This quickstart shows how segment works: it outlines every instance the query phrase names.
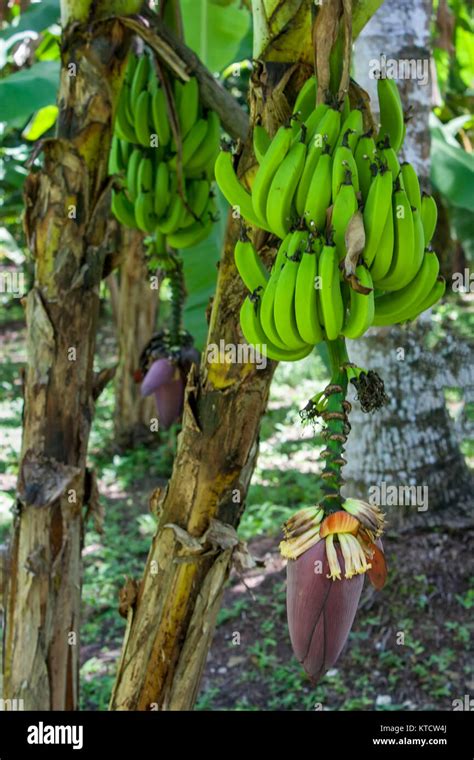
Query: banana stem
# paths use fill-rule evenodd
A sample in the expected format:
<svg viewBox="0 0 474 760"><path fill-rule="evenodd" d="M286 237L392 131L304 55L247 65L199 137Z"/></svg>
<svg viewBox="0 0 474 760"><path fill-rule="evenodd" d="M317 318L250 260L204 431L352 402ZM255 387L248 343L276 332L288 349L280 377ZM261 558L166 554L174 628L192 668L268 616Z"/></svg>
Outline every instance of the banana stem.
<svg viewBox="0 0 474 760"><path fill-rule="evenodd" d="M180 346L180 336L182 325L182 320L185 297L185 291L183 267L182 261L179 258L173 257L174 264L173 268L169 271L170 286L171 294L171 321L170 328L171 346Z"/></svg>
<svg viewBox="0 0 474 760"><path fill-rule="evenodd" d="M325 463L321 477L323 481L323 497L320 503L327 514L342 509L343 498L340 493L343 483L341 471L345 463L343 456L345 443L350 429L348 418L350 406L346 400L348 381L345 366L349 361L344 338L333 341L327 341L331 370L331 382L324 392L328 400L324 412L320 413L326 425L323 434L327 442L326 449L321 453Z"/></svg>

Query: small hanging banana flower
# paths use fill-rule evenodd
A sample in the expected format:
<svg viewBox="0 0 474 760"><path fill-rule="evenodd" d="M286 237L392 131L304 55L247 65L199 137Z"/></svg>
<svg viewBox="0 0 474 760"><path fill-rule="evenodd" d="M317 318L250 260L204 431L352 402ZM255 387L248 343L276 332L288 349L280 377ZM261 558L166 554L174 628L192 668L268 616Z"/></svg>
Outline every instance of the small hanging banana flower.
<svg viewBox="0 0 474 760"><path fill-rule="evenodd" d="M141 383L141 395L146 396L154 394L157 408L160 427L165 430L169 428L171 424L179 419L183 408L185 383L182 374L176 364L166 358L160 358L153 362Z"/></svg>
<svg viewBox="0 0 474 760"><path fill-rule="evenodd" d="M324 510L319 507L304 509L292 516L284 526L285 539L280 545L281 554L288 559L287 572L287 611L290 637L294 653L315 684L336 662L346 642L355 617L366 572L376 588L380 589L385 583L386 567L380 539L385 518L378 507L353 499L347 499L342 510L324 516Z"/></svg>

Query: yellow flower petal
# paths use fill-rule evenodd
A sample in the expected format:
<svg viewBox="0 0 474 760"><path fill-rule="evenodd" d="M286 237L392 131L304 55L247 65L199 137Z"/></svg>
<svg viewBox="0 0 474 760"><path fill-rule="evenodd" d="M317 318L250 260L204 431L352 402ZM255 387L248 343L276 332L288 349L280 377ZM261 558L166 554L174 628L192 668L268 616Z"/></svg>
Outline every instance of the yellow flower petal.
<svg viewBox="0 0 474 760"><path fill-rule="evenodd" d="M336 550L334 546L334 536L331 534L326 537L326 553L328 561L330 572L327 576L333 580L341 580L341 570Z"/></svg>

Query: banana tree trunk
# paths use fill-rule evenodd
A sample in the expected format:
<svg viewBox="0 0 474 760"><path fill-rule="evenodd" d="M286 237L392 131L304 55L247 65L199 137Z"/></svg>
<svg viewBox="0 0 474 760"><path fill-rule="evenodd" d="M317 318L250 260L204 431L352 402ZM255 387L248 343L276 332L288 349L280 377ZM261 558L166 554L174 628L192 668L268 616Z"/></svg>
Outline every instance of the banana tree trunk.
<svg viewBox="0 0 474 760"><path fill-rule="evenodd" d="M150 420L156 416L156 409L153 397L143 398L140 393L140 384L135 381L134 372L138 369L141 351L152 336L155 328L158 297L157 290L152 289L143 250L143 233L121 227L120 231L122 247L124 251L120 273L120 286L118 304L118 319L117 328L119 344L119 363L115 379L115 411L114 418L115 440L120 446L130 446L150 434Z"/></svg>
<svg viewBox="0 0 474 760"><path fill-rule="evenodd" d="M26 300L28 364L24 389L23 433L18 493L10 555L9 582L4 641L4 698L24 700L25 710L76 709L78 704L79 634L83 509L93 488L91 474L86 471L86 453L95 400L99 391L92 369L104 252L102 246L109 210L107 160L113 111L123 74L129 39L122 26L114 20L97 18L94 1L62 2L62 67L58 101L60 109L56 138L44 142L44 168L28 176L25 187L25 228L30 249L36 263L35 283ZM113 2L106 15L114 11Z"/></svg>
<svg viewBox="0 0 474 760"><path fill-rule="evenodd" d="M418 499L412 506L403 507L404 495L399 491L392 509L388 503L391 525L428 509L432 511L464 503L472 488L472 481L466 467L445 403L444 388L457 382L447 370L455 353L439 346L430 351L426 346L427 320L426 316L408 328L374 329L364 339L349 344L350 357L357 365L376 370L384 380L390 400L390 405L371 416L363 414L356 404L351 415L352 432L347 445L347 465L344 471L350 493L365 498L382 496L377 487L419 486ZM419 74L429 73L429 81L424 84L414 78L398 81L405 106L412 105L412 117L408 124L403 158L413 163L425 188L429 188L430 137L428 119L432 104L432 81L430 67L430 23L432 4L430 0L387 0L372 18L357 41L355 53L355 72L357 80L372 94L372 102L376 102L375 80L369 78L369 62L383 54L398 61L408 59L424 62ZM427 507L422 500L423 492L427 497Z"/></svg>
<svg viewBox="0 0 474 760"><path fill-rule="evenodd" d="M260 422L266 406L274 365L259 370L252 364L208 364L205 351L199 376L192 372L188 381L182 431L172 475L165 493L156 492L152 498L152 506L160 517L143 578L130 602L124 644L110 706L112 710L189 709L194 705L233 556L242 554L234 532L243 511L247 490L257 457ZM311 23L313 0L256 0L252 3L254 24L254 58L259 62L252 76L250 91L251 122L259 118L272 135L288 117L297 91L312 68ZM211 316L207 346L219 346L221 340L235 347L242 342L238 314L245 292L233 262L233 249L239 230L239 222L230 217ZM382 0L355 3L354 26L358 31ZM239 173L251 176L256 167L251 148L247 143L240 158ZM260 247L263 237L259 234L255 244Z"/></svg>

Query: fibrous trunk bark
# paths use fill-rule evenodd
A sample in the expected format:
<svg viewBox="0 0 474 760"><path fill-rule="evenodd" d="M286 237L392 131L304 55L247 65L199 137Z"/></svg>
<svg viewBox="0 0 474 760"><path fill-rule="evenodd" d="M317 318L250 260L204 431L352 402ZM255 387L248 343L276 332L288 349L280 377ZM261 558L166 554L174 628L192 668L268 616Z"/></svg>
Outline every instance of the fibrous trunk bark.
<svg viewBox="0 0 474 760"><path fill-rule="evenodd" d="M152 336L155 327L158 297L158 290L152 288L144 253L143 234L136 230L129 230L122 227L120 231L122 247L124 251L120 273L120 284L118 304L118 318L117 329L119 345L119 362L115 379L115 412L114 419L115 441L121 446L129 446L150 436L150 420L156 416L156 409L153 397L142 398L139 384L133 375L138 369L141 352Z"/></svg>
<svg viewBox="0 0 474 760"><path fill-rule="evenodd" d="M118 22L97 19L95 3L82 1L76 16L74 2L63 2L62 9L64 28L61 49L62 60L57 137L44 142L44 168L28 176L25 189L27 239L36 264L34 287L26 298L28 364L24 389L23 433L17 504L11 545L4 650L4 698L24 700L24 707L31 710L76 709L78 701L79 628L83 507L96 490L92 475L86 471L86 453L95 400L99 391L92 370L104 251L102 246L110 204L107 177L107 162L113 112L123 73L129 43L128 34ZM88 24L74 23L86 13Z"/></svg>
<svg viewBox="0 0 474 760"><path fill-rule="evenodd" d="M388 406L370 416L362 413L356 404L351 415L352 432L347 443L347 465L344 471L348 493L367 499L373 489L384 483L388 486L418 486L427 489L429 511L467 502L472 485L445 402L444 390L446 386L472 382L465 375L467 364L453 378L449 363L457 354L450 349L429 348L427 344L428 317L424 317L408 327L372 330L362 340L349 343L350 358L358 365L377 371L384 380L390 402ZM357 41L355 53L355 74L357 79L371 94L376 111L376 81L369 79L369 62L383 54L398 61L409 59L424 62L424 72L430 72L430 21L432 4L430 0L387 0L372 18ZM431 72L429 81L426 85L413 78L398 81L405 109L411 105L411 114L402 156L414 165L424 188L429 189L430 136L428 122L432 101ZM425 505L415 504L406 508L387 505L391 526L422 511Z"/></svg>

